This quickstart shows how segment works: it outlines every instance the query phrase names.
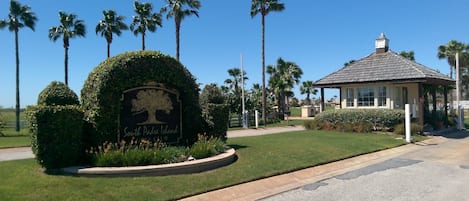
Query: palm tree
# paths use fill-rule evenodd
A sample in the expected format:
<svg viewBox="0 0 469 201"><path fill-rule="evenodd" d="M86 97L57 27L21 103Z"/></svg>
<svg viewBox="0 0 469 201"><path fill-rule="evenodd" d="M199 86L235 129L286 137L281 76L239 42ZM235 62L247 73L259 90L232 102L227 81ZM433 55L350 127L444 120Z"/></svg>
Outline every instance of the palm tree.
<svg viewBox="0 0 469 201"><path fill-rule="evenodd" d="M344 66L347 66L352 64L357 61L355 60L351 59L353 60L349 60L348 62L344 63Z"/></svg>
<svg viewBox="0 0 469 201"><path fill-rule="evenodd" d="M440 59L447 59L448 63L450 67L450 77L453 78L453 69L454 69L456 65L455 56L457 52L461 55L462 52L467 50L468 46L463 43L454 40L450 40L447 45L440 45L438 48L438 52L437 57Z"/></svg>
<svg viewBox="0 0 469 201"><path fill-rule="evenodd" d="M278 0L252 0L250 13L251 17L253 17L260 13L261 14L262 34L262 114L264 122L265 122L267 122L266 115L266 99L265 76L265 36L265 16L271 12L276 11L281 11L285 8L283 3L279 3ZM264 123L264 127L267 125Z"/></svg>
<svg viewBox="0 0 469 201"><path fill-rule="evenodd" d="M304 81L303 83L302 81L302 86L300 86L300 93L302 94L306 94L307 96L305 100L305 105L311 105L310 93L311 94L316 95L318 91L314 87L313 81Z"/></svg>
<svg viewBox="0 0 469 201"><path fill-rule="evenodd" d="M459 55L463 55L461 54L468 49L468 46L461 42L459 42L455 40L451 40L445 45L440 45L438 48L438 52L437 57L440 59L447 59L447 61L450 67L450 78L453 78L453 69L455 69L456 65L456 61L455 57L456 53L459 53ZM450 93L450 102L453 103L453 93ZM462 61L459 62L463 64L462 66L464 66L464 62L460 62Z"/></svg>
<svg viewBox="0 0 469 201"><path fill-rule="evenodd" d="M16 125L15 127L16 131L20 131L20 102L19 81L19 44L18 37L19 29L25 27L25 26L29 28L34 31L35 29L35 25L37 18L34 12L32 12L30 6L26 5L22 5L18 2L14 0L10 0L10 5L8 19L6 20L0 20L0 28L4 28L8 26L9 31L14 32L15 36L15 46L16 68Z"/></svg>
<svg viewBox="0 0 469 201"><path fill-rule="evenodd" d="M252 105L251 109L258 110L260 110L262 106L262 88L259 83L254 83L250 91L249 92L249 101Z"/></svg>
<svg viewBox="0 0 469 201"><path fill-rule="evenodd" d="M278 58L276 66L271 65L267 66L267 73L270 75L269 84L270 87L273 91L277 101L280 116L283 116L285 109L286 98L292 96L292 92L291 91L295 84L298 84L301 77L303 73L300 67L296 64L292 62L285 61L281 58Z"/></svg>
<svg viewBox="0 0 469 201"><path fill-rule="evenodd" d="M229 95L230 109L231 107L232 112L234 112L239 114L240 113L242 109L241 96L242 90L240 85L242 85L242 79L246 80L249 78L246 76L246 72L241 73L241 70L238 68L233 68L228 70L228 74L233 78L229 79L226 79L224 83L229 85L228 88L232 91Z"/></svg>
<svg viewBox="0 0 469 201"><path fill-rule="evenodd" d="M145 41L146 31L155 32L157 27L158 26L162 27L162 23L161 14L157 13L152 13L153 7L151 3L141 3L135 0L134 5L134 11L135 11L137 15L133 16L133 20L131 24L130 25L130 29L134 34L136 37L138 34L142 34L142 50L145 50Z"/></svg>
<svg viewBox="0 0 469 201"><path fill-rule="evenodd" d="M164 1L168 4L167 5L161 8L161 13L163 13L167 12L166 16L167 18L168 19L174 16L176 35L176 58L179 62L180 50L180 28L182 20L186 17L192 15L199 17L198 13L198 9L202 6L199 0L166 0Z"/></svg>
<svg viewBox="0 0 469 201"><path fill-rule="evenodd" d="M225 84L228 84L231 89L235 92L241 92L241 90L239 86L241 84L242 80L242 79L247 80L248 78L245 71L244 70L242 75L240 68L233 68L228 70L228 74L233 78L231 79L227 79L225 80Z"/></svg>
<svg viewBox="0 0 469 201"><path fill-rule="evenodd" d="M68 85L68 51L70 44L69 40L78 36L85 37L86 33L86 28L83 20L76 19L78 15L72 14L68 14L60 10L59 17L60 25L56 26L50 28L48 36L51 41L56 42L58 38L62 37L65 54L64 62L65 70L65 84Z"/></svg>
<svg viewBox="0 0 469 201"><path fill-rule="evenodd" d="M415 61L414 51L407 51L409 52L405 51L402 51L398 54L412 61Z"/></svg>
<svg viewBox="0 0 469 201"><path fill-rule="evenodd" d="M113 40L113 34L115 34L118 36L122 35L121 34L121 30L127 30L128 26L123 22L124 18L124 16L117 16L116 12L113 10L104 10L103 13L103 19L99 21L97 25L95 30L96 34L100 33L100 35L106 39L107 45L107 56L109 59L110 55L110 46Z"/></svg>

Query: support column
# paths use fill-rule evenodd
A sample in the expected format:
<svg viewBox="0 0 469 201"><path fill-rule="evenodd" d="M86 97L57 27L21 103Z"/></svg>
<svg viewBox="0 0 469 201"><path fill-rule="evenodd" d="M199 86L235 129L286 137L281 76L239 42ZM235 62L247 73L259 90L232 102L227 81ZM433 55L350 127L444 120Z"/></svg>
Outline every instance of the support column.
<svg viewBox="0 0 469 201"><path fill-rule="evenodd" d="M418 121L419 125L423 127L424 125L424 104L423 89L423 85L422 83L418 83L418 95L419 99L418 110L419 116Z"/></svg>
<svg viewBox="0 0 469 201"><path fill-rule="evenodd" d="M324 110L325 112L325 103L324 99L325 101L324 96L324 88L320 88L320 95L321 93L320 98L320 112L321 114Z"/></svg>
<svg viewBox="0 0 469 201"><path fill-rule="evenodd" d="M446 124L449 122L447 122L448 120L448 90L447 86L443 86L444 102L445 118Z"/></svg>
<svg viewBox="0 0 469 201"><path fill-rule="evenodd" d="M339 88L339 108L342 109L343 108L342 105L342 99L343 101L342 92L342 88Z"/></svg>
<svg viewBox="0 0 469 201"><path fill-rule="evenodd" d="M431 93L432 97L432 104L433 108L432 110L432 114L435 114L437 110L436 108L437 104L436 99L436 90L437 86L435 85L433 86L432 87Z"/></svg>

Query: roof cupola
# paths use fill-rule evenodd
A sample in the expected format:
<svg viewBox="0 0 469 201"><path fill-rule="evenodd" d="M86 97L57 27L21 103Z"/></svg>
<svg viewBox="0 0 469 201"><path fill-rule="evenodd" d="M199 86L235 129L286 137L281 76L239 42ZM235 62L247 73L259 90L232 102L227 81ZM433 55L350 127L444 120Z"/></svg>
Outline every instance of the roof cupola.
<svg viewBox="0 0 469 201"><path fill-rule="evenodd" d="M389 49L389 41L384 34L385 33L381 33L381 35L376 39L375 43L376 53L384 53L388 51Z"/></svg>

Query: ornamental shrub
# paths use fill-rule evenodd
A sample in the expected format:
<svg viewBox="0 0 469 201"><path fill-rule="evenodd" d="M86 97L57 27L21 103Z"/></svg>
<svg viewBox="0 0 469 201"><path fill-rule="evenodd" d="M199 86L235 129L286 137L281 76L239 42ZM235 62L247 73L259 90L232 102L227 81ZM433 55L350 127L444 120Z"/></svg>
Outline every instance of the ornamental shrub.
<svg viewBox="0 0 469 201"><path fill-rule="evenodd" d="M32 136L32 149L36 156L37 161L47 170L55 169L79 164L85 161L85 153L82 139L83 131L83 113L80 107L75 105L57 106L45 106L41 105L34 107L31 106L27 108L27 114L29 119Z"/></svg>
<svg viewBox="0 0 469 201"><path fill-rule="evenodd" d="M186 68L176 60L171 57L155 51L136 51L124 53L108 59L97 66L89 75L81 92L81 99L85 117L86 124L86 135L89 136L91 146L96 146L106 142L117 142L117 138L119 131L119 117L122 106L121 101L122 95L125 90L143 86L151 82L163 84L168 87L179 91L182 104L182 139L178 140L180 145L189 145L194 143L197 139L197 134L201 132L202 128L201 111L199 103L199 87L194 78Z"/></svg>
<svg viewBox="0 0 469 201"><path fill-rule="evenodd" d="M189 150L189 155L197 159L205 158L213 156L224 152L226 148L225 143L219 139L205 136L199 135L199 139Z"/></svg>
<svg viewBox="0 0 469 201"><path fill-rule="evenodd" d="M351 130L369 130L367 125L371 126L372 130L391 130L395 125L400 123L404 121L405 115L404 110L377 109L341 109L339 110L329 110L322 113L316 115L315 120L321 122L322 127L332 127L332 129L345 129L344 125L351 124Z"/></svg>
<svg viewBox="0 0 469 201"><path fill-rule="evenodd" d="M68 86L63 83L55 81L53 81L43 90L40 93L38 97L38 105L45 105L49 106L56 105L77 105L79 104L79 100L77 94L71 90Z"/></svg>
<svg viewBox="0 0 469 201"><path fill-rule="evenodd" d="M412 122L411 125L411 134L422 134L423 132L423 127L416 123ZM393 133L400 135L405 135L405 123L402 123L395 125Z"/></svg>
<svg viewBox="0 0 469 201"><path fill-rule="evenodd" d="M202 116L204 121L203 130L206 135L212 137L217 138L223 141L227 141L227 133L229 118L229 106L224 103L225 99L220 89L216 85L212 84L210 85L206 85L202 91L200 98L200 102L202 110Z"/></svg>

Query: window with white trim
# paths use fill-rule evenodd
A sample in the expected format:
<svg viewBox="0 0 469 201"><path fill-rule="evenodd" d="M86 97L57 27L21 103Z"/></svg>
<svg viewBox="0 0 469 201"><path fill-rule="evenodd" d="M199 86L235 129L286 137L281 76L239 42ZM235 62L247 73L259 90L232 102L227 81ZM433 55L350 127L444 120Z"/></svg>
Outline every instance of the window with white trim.
<svg viewBox="0 0 469 201"><path fill-rule="evenodd" d="M347 88L346 91L346 107L354 107L354 89L352 88Z"/></svg>
<svg viewBox="0 0 469 201"><path fill-rule="evenodd" d="M386 106L387 104L386 89L387 88L383 86L378 88L378 106Z"/></svg>
<svg viewBox="0 0 469 201"><path fill-rule="evenodd" d="M374 105L374 88L370 87L365 87L363 88L358 88L358 106L373 107Z"/></svg>

